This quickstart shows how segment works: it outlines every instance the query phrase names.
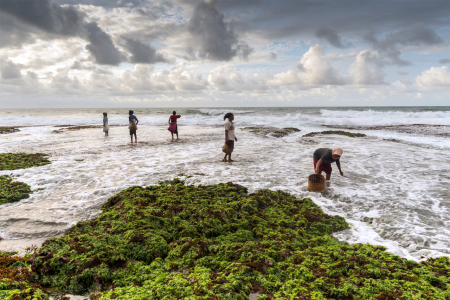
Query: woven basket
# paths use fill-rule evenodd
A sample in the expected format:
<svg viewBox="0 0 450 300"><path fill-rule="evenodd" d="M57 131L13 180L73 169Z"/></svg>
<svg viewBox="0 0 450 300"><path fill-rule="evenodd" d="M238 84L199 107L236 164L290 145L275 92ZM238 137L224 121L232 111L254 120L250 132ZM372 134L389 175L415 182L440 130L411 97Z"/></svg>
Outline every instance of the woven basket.
<svg viewBox="0 0 450 300"><path fill-rule="evenodd" d="M308 177L308 190L312 191L321 192L325 190L326 186L326 180L324 176L316 174L313 174Z"/></svg>

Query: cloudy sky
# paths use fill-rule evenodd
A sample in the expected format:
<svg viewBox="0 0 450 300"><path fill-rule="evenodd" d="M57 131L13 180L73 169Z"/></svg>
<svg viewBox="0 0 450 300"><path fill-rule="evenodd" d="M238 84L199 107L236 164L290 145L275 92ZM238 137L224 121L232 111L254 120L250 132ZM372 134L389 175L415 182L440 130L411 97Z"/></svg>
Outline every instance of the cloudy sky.
<svg viewBox="0 0 450 300"><path fill-rule="evenodd" d="M7 0L0 0L0 108L55 107L97 107L238 106L327 106L450 105L450 0L310 0Z"/></svg>

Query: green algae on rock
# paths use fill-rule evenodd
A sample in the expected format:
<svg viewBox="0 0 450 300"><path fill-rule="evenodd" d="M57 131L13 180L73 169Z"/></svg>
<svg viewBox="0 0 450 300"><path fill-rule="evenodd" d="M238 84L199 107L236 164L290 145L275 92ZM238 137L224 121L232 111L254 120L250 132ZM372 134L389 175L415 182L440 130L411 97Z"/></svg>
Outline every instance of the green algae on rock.
<svg viewBox="0 0 450 300"><path fill-rule="evenodd" d="M332 135L330 134L337 135L341 135L349 137L366 137L366 135L365 134L357 133L352 133L344 131L336 131L330 130L332 131L313 132L312 132L302 136L305 137L313 137L317 135Z"/></svg>
<svg viewBox="0 0 450 300"><path fill-rule="evenodd" d="M46 165L51 163L47 158L48 155L41 153L32 154L20 153L0 153L0 170L12 170L28 168Z"/></svg>
<svg viewBox="0 0 450 300"><path fill-rule="evenodd" d="M29 267L28 258L15 256L16 252L6 252L0 251L0 299L5 300L33 299L34 300L48 300L49 298L47 293L43 291L42 287L36 284L30 283L34 280L34 276Z"/></svg>
<svg viewBox="0 0 450 300"><path fill-rule="evenodd" d="M31 190L30 186L24 183L18 181L14 181L12 177L8 175L0 175L0 205L7 203L17 202L21 200L29 197L29 194L34 193Z"/></svg>
<svg viewBox="0 0 450 300"><path fill-rule="evenodd" d="M12 127L0 127L0 134L7 134L16 132L20 131L19 129Z"/></svg>
<svg viewBox="0 0 450 300"><path fill-rule="evenodd" d="M258 127L247 127L243 128L243 130L247 130L257 135L263 136L267 136L269 135L278 138L283 137L295 132L300 132L300 129L288 127L289 128L285 128L265 127L262 126Z"/></svg>
<svg viewBox="0 0 450 300"><path fill-rule="evenodd" d="M386 252L384 247L358 244L352 245L338 242L330 233L349 228L343 217L327 215L309 199L300 199L281 191L260 190L249 195L246 188L232 183L207 186L185 186L183 181L176 179L168 184L145 187L131 187L108 199L102 208L103 212L96 219L77 223L64 237L48 239L35 253L30 261L37 281L43 286L53 288L61 293L86 294L91 293L91 299L246 299L250 293L257 292L261 294L257 299L450 299L450 260L444 257L420 263L406 260Z"/></svg>

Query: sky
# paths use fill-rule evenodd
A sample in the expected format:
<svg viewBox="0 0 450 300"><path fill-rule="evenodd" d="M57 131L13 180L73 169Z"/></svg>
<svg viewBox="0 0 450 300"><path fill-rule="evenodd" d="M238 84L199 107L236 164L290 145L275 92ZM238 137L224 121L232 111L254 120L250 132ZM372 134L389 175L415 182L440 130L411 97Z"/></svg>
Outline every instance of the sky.
<svg viewBox="0 0 450 300"><path fill-rule="evenodd" d="M0 108L137 107L197 107L356 106L450 106L450 0L275 0L0 0Z"/></svg>

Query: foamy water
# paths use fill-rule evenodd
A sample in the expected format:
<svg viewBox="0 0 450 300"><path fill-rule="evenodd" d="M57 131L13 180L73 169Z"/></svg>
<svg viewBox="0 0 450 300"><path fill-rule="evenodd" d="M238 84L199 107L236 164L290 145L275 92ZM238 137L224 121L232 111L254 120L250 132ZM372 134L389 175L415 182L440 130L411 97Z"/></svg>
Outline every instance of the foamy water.
<svg viewBox="0 0 450 300"><path fill-rule="evenodd" d="M0 152L48 153L53 164L30 169L0 172L0 174L13 174L36 189L46 188L17 203L0 206L0 236L6 239L36 239L58 235L77 222L94 217L106 199L125 188L135 185L147 185L170 179L179 174L190 177L186 179L189 184L212 184L232 181L249 187L250 191L265 188L285 190L299 197L310 197L328 213L341 215L347 218L353 228L336 234L337 238L353 243L369 243L387 246L389 251L411 259L449 254L450 244L450 176L447 169L450 164L450 144L448 138L395 132L385 130L365 131L367 138L350 138L341 136L301 137L308 132L326 130L322 125L387 125L420 124L449 125L450 111L412 108L400 110L324 109L249 109L234 109L238 140L233 157L237 162L230 164L221 162L223 138L223 114L228 109L187 109L176 111L183 116L179 120L180 140L172 143L166 125L170 111L166 109L134 110L140 122L137 145L130 145L126 126L112 127L109 138L104 138L101 129L87 129L54 133L58 125L84 125L101 123L101 110L15 111L0 111L0 125L25 125L16 134L0 135ZM307 176L313 172L311 155L316 148L341 146L345 151L341 161L345 177L340 177L334 169L331 186L321 194L307 192ZM285 127L297 127L303 131L282 138L260 137L239 128L254 125ZM123 125L127 123L127 111L109 109L109 120L111 125ZM382 140L394 137L398 142Z"/></svg>

